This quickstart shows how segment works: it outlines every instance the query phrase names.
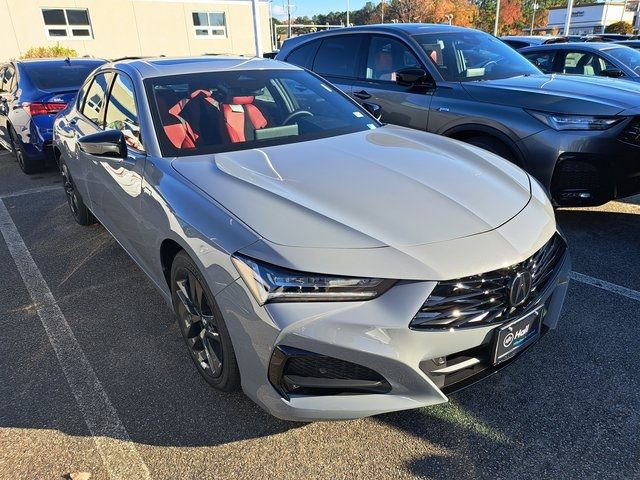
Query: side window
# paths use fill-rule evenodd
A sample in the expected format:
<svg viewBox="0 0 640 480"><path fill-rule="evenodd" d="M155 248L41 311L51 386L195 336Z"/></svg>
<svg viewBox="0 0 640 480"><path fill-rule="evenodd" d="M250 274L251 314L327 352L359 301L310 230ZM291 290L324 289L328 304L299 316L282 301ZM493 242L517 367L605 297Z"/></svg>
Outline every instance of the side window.
<svg viewBox="0 0 640 480"><path fill-rule="evenodd" d="M82 105L82 104L87 93L87 91L91 85L91 80L87 80L78 92L77 96L76 97L76 108L81 111Z"/></svg>
<svg viewBox="0 0 640 480"><path fill-rule="evenodd" d="M6 93L12 91L15 84L15 70L12 65L8 65L4 71L2 78L2 85L0 89L1 90Z"/></svg>
<svg viewBox="0 0 640 480"><path fill-rule="evenodd" d="M133 82L125 75L118 73L112 86L110 95L107 103L105 119L106 129L114 129L122 131L128 145L138 150L144 150L140 135L140 127L135 100Z"/></svg>
<svg viewBox="0 0 640 480"><path fill-rule="evenodd" d="M323 40L319 48L314 61L313 69L317 74L332 76L350 78L354 78L355 74L358 55L362 39L362 35L355 35L347 34L337 36Z"/></svg>
<svg viewBox="0 0 640 480"><path fill-rule="evenodd" d="M555 50L547 51L541 52L530 52L524 53L525 58L526 58L532 63L545 73L553 73L553 65L556 52Z"/></svg>
<svg viewBox="0 0 640 480"><path fill-rule="evenodd" d="M373 36L371 40L369 47L367 59L366 79L385 81L395 81L395 75L398 70L409 67L421 67L420 63L412 52L403 42L389 37L379 36Z"/></svg>
<svg viewBox="0 0 640 480"><path fill-rule="evenodd" d="M299 66L303 68L310 68L317 51L321 41L313 41L315 42L310 42L294 50L287 56L286 61L289 63Z"/></svg>
<svg viewBox="0 0 640 480"><path fill-rule="evenodd" d="M524 42L515 40L504 40L505 44L506 43L513 48L517 50L528 46L528 44Z"/></svg>
<svg viewBox="0 0 640 480"><path fill-rule="evenodd" d="M562 72L568 74L592 76L599 75L606 65L604 61L596 55L586 52L567 52L565 58Z"/></svg>
<svg viewBox="0 0 640 480"><path fill-rule="evenodd" d="M90 86L84 99L84 103L81 110L83 114L100 128L104 128L104 124L102 116L105 99L108 86L112 77L112 73L100 73L94 77L94 79Z"/></svg>

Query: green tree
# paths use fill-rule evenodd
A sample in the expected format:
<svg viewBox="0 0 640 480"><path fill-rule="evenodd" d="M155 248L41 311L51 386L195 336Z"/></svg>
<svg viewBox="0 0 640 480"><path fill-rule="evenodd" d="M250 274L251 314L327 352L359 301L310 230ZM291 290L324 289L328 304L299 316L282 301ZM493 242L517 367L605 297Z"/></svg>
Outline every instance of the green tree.
<svg viewBox="0 0 640 480"><path fill-rule="evenodd" d="M624 34L631 34L633 31L633 27L630 23L623 21L619 21L608 25L605 29L605 33Z"/></svg>
<svg viewBox="0 0 640 480"><path fill-rule="evenodd" d="M61 46L58 44L54 46L40 47L34 47L27 50L27 51L21 58L25 59L40 58L67 58L78 57L78 52L73 49Z"/></svg>

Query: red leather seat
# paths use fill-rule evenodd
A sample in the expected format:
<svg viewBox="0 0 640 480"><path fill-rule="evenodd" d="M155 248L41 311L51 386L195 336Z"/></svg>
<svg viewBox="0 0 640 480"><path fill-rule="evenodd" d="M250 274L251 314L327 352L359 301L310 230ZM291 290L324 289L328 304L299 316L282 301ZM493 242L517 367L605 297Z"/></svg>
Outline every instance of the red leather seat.
<svg viewBox="0 0 640 480"><path fill-rule="evenodd" d="M266 127L268 122L260 110L253 104L255 96L235 96L230 98L228 103L221 104L223 114L227 131L231 142L236 143L255 139L255 131Z"/></svg>
<svg viewBox="0 0 640 480"><path fill-rule="evenodd" d="M199 136L194 132L189 123L180 116L182 100L178 99L173 91L166 92L156 92L156 99L159 112L164 131L168 138L175 147L180 149L187 148L195 148L195 143Z"/></svg>

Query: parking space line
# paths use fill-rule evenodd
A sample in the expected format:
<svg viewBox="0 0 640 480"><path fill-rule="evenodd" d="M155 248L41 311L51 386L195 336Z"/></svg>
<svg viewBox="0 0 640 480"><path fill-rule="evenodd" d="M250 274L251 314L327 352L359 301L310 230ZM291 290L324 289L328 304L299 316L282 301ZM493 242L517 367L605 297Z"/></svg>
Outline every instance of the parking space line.
<svg viewBox="0 0 640 480"><path fill-rule="evenodd" d="M27 289L68 383L104 463L111 479L151 479L149 470L132 442L113 405L64 316L48 286L18 231L3 201L0 199L0 230L12 257Z"/></svg>
<svg viewBox="0 0 640 480"><path fill-rule="evenodd" d="M590 276L573 271L570 274L570 279L593 286L640 302L640 292Z"/></svg>
<svg viewBox="0 0 640 480"><path fill-rule="evenodd" d="M51 191L63 191L62 185L52 185L50 186L46 186L22 190L14 192L4 193L6 194L0 194L0 200L13 197L25 195L41 193L45 193Z"/></svg>

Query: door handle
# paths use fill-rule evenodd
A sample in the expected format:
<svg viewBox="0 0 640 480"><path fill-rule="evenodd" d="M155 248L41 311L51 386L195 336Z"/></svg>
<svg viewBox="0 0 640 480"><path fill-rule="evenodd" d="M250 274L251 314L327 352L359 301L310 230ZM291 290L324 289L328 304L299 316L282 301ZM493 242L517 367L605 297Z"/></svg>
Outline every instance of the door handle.
<svg viewBox="0 0 640 480"><path fill-rule="evenodd" d="M75 125L77 124L77 120L78 119L74 118L68 121L69 125Z"/></svg>
<svg viewBox="0 0 640 480"><path fill-rule="evenodd" d="M371 98L372 95L365 91L366 90L361 90L361 91L353 93L354 96L360 99L365 100Z"/></svg>

